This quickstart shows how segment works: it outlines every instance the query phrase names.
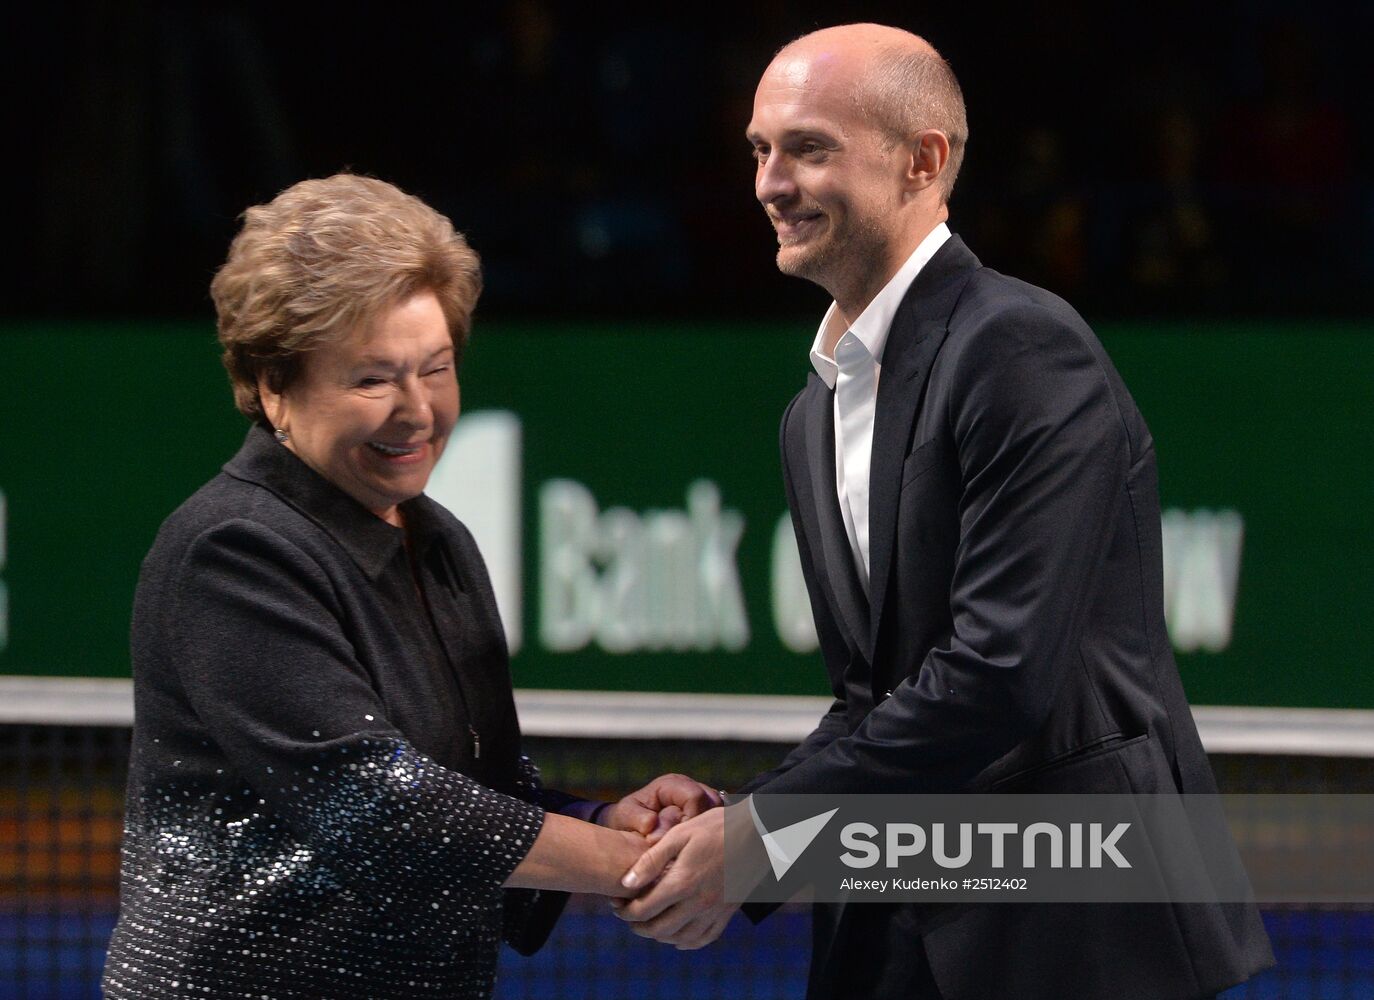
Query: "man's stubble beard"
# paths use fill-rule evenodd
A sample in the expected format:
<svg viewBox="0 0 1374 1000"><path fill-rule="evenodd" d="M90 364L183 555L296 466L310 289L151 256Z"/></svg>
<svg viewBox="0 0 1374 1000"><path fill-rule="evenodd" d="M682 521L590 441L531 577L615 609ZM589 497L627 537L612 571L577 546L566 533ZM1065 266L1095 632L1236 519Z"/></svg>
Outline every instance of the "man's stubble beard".
<svg viewBox="0 0 1374 1000"><path fill-rule="evenodd" d="M856 286L862 287L874 267L880 267L885 255L887 236L877 224L865 219L831 231L813 246L802 248L802 252L788 254L789 247L779 247L776 259L777 267L783 274L808 280L824 289L838 300Z"/></svg>

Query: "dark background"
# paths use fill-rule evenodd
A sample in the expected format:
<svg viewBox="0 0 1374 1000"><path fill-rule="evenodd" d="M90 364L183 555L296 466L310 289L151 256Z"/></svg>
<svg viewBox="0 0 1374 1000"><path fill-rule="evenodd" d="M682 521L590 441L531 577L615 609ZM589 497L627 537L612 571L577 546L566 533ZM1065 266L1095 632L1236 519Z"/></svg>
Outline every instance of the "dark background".
<svg viewBox="0 0 1374 1000"><path fill-rule="evenodd" d="M488 280L479 318L817 318L824 293L773 270L774 237L752 196L752 163L743 137L758 76L779 44L817 26L857 19L880 20L922 32L949 58L967 93L972 142L952 205L952 224L987 264L1061 292L1091 318L1366 316L1374 302L1374 143L1370 139L1374 5L1367 3L1114 4L1081 0L1022 4L786 3L752 0L671 16L645 6L519 1L496 5L140 3L31 5L6 16L4 61L10 168L17 170L7 228L16 251L4 273L4 313L18 319L210 319L207 283L225 253L240 211L299 179L349 168L399 183L449 214L483 256Z"/></svg>

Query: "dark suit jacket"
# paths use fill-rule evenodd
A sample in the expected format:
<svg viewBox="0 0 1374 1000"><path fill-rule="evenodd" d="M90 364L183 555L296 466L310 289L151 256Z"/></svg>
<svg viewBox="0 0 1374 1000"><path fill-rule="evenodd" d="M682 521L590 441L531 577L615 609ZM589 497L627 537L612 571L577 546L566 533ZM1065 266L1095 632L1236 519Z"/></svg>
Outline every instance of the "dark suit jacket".
<svg viewBox="0 0 1374 1000"><path fill-rule="evenodd" d="M871 461L870 508L871 604L858 581L836 497L833 394L815 374L783 415L781 439L785 484L819 638L835 701L814 732L775 769L749 786L771 793L864 793L1032 790L1039 792L1215 792L1215 785L1174 664L1163 617L1160 514L1152 436L1094 333L1061 298L983 267L958 237L951 237L921 272L896 313L881 362ZM914 908L869 905L818 909L811 997L888 996L883 965L910 960L917 934L942 993L950 999L1188 997L1214 993L1273 961L1253 906L995 905L970 908L933 925Z"/></svg>

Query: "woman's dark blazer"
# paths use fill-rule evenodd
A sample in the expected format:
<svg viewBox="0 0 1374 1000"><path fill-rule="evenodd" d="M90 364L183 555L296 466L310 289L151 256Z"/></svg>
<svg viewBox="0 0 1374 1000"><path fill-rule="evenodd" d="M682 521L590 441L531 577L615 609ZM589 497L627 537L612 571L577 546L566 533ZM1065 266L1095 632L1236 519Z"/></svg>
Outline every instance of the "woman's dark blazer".
<svg viewBox="0 0 1374 1000"><path fill-rule="evenodd" d="M540 831L542 794L530 761L522 756L503 633L485 567L469 531L445 510L424 496L401 505L409 533L382 522L256 426L235 458L165 522L141 570L132 627L135 715L118 920L105 969L106 996L487 997L502 936L526 951L541 944L564 897L501 889Z"/></svg>

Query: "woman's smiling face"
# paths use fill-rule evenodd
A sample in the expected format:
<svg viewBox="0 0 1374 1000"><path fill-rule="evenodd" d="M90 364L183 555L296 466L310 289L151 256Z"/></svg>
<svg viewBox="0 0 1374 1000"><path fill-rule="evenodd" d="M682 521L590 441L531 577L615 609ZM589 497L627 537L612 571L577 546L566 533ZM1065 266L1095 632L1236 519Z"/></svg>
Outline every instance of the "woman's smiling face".
<svg viewBox="0 0 1374 1000"><path fill-rule="evenodd" d="M275 428L287 432L286 446L316 471L376 515L393 524L401 523L397 505L422 493L459 414L459 394L453 345L446 318L434 293L423 289L381 313L371 324L305 355L300 375L280 396L262 388L263 405Z"/></svg>

